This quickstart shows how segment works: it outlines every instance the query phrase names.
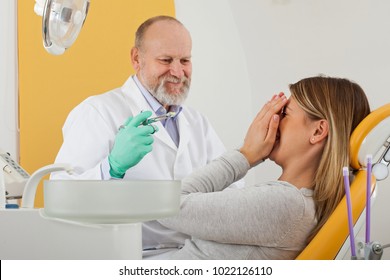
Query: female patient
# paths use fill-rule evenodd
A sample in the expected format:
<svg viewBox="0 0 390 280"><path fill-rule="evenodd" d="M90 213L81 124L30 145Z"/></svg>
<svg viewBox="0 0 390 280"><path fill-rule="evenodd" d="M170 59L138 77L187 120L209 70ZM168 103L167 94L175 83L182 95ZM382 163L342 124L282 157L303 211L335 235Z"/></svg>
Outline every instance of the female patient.
<svg viewBox="0 0 390 280"><path fill-rule="evenodd" d="M192 236L180 250L170 253L169 258L176 259L294 259L326 221L344 194L343 185L342 167L349 165L349 138L353 130L370 111L369 105L365 94L359 85L345 79L322 77L311 77L290 85L291 96L288 100L283 93L274 96L260 111L249 128L243 145L239 150L228 152L182 181L182 197L180 213L176 217L159 220L163 225ZM226 187L245 176L249 169L268 158L283 168L279 180L256 184L242 189L222 191Z"/></svg>

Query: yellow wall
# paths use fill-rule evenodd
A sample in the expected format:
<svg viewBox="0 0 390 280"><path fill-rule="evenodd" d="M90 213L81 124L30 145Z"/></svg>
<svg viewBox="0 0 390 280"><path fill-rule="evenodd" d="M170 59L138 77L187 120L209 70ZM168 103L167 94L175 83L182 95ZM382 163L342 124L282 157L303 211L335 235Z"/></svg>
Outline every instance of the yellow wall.
<svg viewBox="0 0 390 280"><path fill-rule="evenodd" d="M83 28L74 45L61 56L52 56L45 51L42 44L41 25L42 19L33 12L34 0L20 0L18 4L19 75L19 102L20 142L20 163L31 174L38 169L53 162L62 142L61 128L70 110L88 96L98 94L115 87L121 86L129 75L133 72L130 61L130 49L133 43L135 30L139 24L149 17L161 14L175 16L174 0L91 0L90 10ZM42 183L38 190L35 203L35 207L43 207Z"/></svg>

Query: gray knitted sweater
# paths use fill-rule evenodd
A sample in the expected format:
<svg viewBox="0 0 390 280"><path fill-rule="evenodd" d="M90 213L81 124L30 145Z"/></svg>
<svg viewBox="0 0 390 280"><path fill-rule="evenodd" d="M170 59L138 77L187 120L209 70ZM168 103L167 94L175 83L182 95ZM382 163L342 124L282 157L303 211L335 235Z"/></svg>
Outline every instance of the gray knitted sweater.
<svg viewBox="0 0 390 280"><path fill-rule="evenodd" d="M158 220L165 226L192 236L192 238L186 241L184 247L169 256L174 259L294 259L305 246L307 236L316 224L314 202L312 198L312 190L303 188L299 189L289 183L280 181L273 181L257 184L240 189L222 191L231 184L245 176L250 167L245 157L239 151L230 151L194 173L182 181L182 196L180 213L175 217Z"/></svg>

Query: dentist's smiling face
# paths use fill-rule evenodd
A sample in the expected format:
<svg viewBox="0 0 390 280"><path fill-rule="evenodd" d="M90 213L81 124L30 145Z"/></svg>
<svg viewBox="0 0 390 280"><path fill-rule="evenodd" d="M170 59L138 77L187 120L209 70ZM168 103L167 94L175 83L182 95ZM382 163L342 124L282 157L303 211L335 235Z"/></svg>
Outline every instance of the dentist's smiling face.
<svg viewBox="0 0 390 280"><path fill-rule="evenodd" d="M133 65L141 82L156 99L163 105L179 105L183 103L187 97L191 81L192 69L191 54L192 44L189 32L181 25L175 22L167 21L160 21L151 25L145 33L141 49L134 49L132 54L133 58Z"/></svg>
<svg viewBox="0 0 390 280"><path fill-rule="evenodd" d="M304 154L310 146L310 138L313 126L312 127L313 121L309 119L306 113L297 103L293 98L290 98L280 115L280 121L279 128L275 144L269 158L282 167L282 168L288 164L298 159L299 160L300 155Z"/></svg>

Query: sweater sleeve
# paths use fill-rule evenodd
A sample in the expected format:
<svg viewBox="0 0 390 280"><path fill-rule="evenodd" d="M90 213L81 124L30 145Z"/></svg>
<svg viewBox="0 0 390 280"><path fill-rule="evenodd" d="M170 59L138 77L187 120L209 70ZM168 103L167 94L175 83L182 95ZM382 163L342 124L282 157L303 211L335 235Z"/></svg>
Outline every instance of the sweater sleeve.
<svg viewBox="0 0 390 280"><path fill-rule="evenodd" d="M238 151L228 151L220 157L214 160L204 167L199 169L189 176L183 179L182 184L182 195L199 192L204 193L220 191L224 189L233 183L243 178L250 168L249 164L245 157Z"/></svg>
<svg viewBox="0 0 390 280"><path fill-rule="evenodd" d="M303 198L299 191L293 185L281 186L274 182L262 185L257 185L236 190L220 191L245 174L249 166L244 156L237 151L226 153L220 158L183 180L181 205L179 214L174 217L159 220L164 226L187 234L195 238L223 243L272 246L279 243L290 234L293 229L297 227L305 211Z"/></svg>

